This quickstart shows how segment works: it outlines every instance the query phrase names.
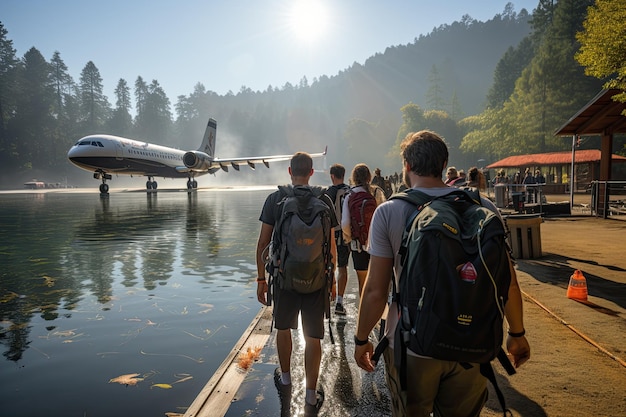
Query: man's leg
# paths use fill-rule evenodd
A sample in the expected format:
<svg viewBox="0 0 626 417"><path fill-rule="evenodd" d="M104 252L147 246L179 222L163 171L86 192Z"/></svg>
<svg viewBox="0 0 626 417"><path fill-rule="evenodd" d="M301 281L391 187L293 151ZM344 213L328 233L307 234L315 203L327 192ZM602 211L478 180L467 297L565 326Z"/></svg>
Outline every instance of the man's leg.
<svg viewBox="0 0 626 417"><path fill-rule="evenodd" d="M291 329L284 329L282 330L277 330L277 338L276 336L277 350L281 371L284 373L290 372L292 347Z"/></svg>
<svg viewBox="0 0 626 417"><path fill-rule="evenodd" d="M358 270L356 271L358 280L359 288L359 296L361 296L365 281L367 274L367 269L365 270Z"/></svg>
<svg viewBox="0 0 626 417"><path fill-rule="evenodd" d="M327 297L327 291L323 289L317 292L303 296L303 303L301 312L303 332L305 340L305 350L304 355L306 379L306 403L318 409L321 405L320 400L323 401L323 394L320 399L317 392L317 385L319 376L322 353L321 341L324 337L324 323L325 309Z"/></svg>
<svg viewBox="0 0 626 417"><path fill-rule="evenodd" d="M388 347L383 353L384 363L385 361L385 376L391 398L391 405L392 417L403 417L407 415L406 410L406 391L402 391L400 383L400 379L398 370L394 362L394 350Z"/></svg>
<svg viewBox="0 0 626 417"><path fill-rule="evenodd" d="M338 267L337 286L337 295L343 297L347 286L347 268L348 267L344 266L342 267Z"/></svg>
<svg viewBox="0 0 626 417"><path fill-rule="evenodd" d="M339 315L345 315L346 311L345 311L343 299L347 285L348 276L347 273L347 267L350 251L347 245L344 245L342 239L337 239L337 268L338 272L337 277L337 295L336 300L335 313Z"/></svg>
<svg viewBox="0 0 626 417"><path fill-rule="evenodd" d="M320 367L322 354L321 343L320 339L305 336L305 353L304 358L305 362L306 384L306 390L316 390Z"/></svg>
<svg viewBox="0 0 626 417"><path fill-rule="evenodd" d="M276 287L274 294L274 325L277 330L276 343L280 367L283 374L282 379L283 384L290 384L290 377L289 373L291 368L292 342L291 329L297 328L298 323L299 307L300 299Z"/></svg>
<svg viewBox="0 0 626 417"><path fill-rule="evenodd" d="M471 368L467 369L463 366L457 363L452 363L451 367L447 370L440 383L439 392L434 402L434 409L435 415L439 415L443 417L479 417L488 397L487 380L480 372L480 366L474 363Z"/></svg>

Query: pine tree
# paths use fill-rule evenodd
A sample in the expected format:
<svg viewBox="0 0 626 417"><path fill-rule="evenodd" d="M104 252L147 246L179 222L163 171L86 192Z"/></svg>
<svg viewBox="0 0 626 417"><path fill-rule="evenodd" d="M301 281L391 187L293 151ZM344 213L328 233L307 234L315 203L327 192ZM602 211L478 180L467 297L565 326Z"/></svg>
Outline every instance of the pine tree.
<svg viewBox="0 0 626 417"><path fill-rule="evenodd" d="M443 94L442 83L440 72L436 65L433 64L430 71L428 78L429 87L426 96L426 102L429 108L433 110L443 110L445 107L445 102L443 98Z"/></svg>
<svg viewBox="0 0 626 417"><path fill-rule="evenodd" d="M91 60L85 66L81 72L79 87L80 94L82 115L86 131L96 133L102 130L110 112L110 106L107 98L103 93L102 79L98 69Z"/></svg>
<svg viewBox="0 0 626 417"><path fill-rule="evenodd" d="M498 63L494 72L494 80L487 96L487 108L501 108L514 91L516 80L520 77L523 70L530 62L534 54L534 50L530 37L525 37L516 48L510 47L505 53Z"/></svg>
<svg viewBox="0 0 626 417"><path fill-rule="evenodd" d="M74 86L74 82L68 71L68 68L62 59L59 52L55 51L50 63L51 67L51 81L55 90L55 112L61 115L64 111L65 99L67 95L71 95Z"/></svg>
<svg viewBox="0 0 626 417"><path fill-rule="evenodd" d="M48 166L51 162L49 157L51 153L52 135L54 128L54 121L51 115L51 110L54 104L54 91L51 81L51 67L38 50L33 47L26 52L22 60L18 78L20 93L17 98L16 114L14 128L16 133L18 154L25 167L30 169L34 166Z"/></svg>
<svg viewBox="0 0 626 417"><path fill-rule="evenodd" d="M115 135L124 136L128 136L132 134L132 117L130 113L132 106L130 95L130 89L126 80L120 78L114 92L116 97L116 106L113 111L111 119L107 120L108 131Z"/></svg>
<svg viewBox="0 0 626 417"><path fill-rule="evenodd" d="M16 56L16 51L13 47L13 41L7 38L7 31L0 21L0 165L10 169L10 164L13 159L11 142L7 130L7 126L16 109L17 85L16 75L19 65L19 61Z"/></svg>

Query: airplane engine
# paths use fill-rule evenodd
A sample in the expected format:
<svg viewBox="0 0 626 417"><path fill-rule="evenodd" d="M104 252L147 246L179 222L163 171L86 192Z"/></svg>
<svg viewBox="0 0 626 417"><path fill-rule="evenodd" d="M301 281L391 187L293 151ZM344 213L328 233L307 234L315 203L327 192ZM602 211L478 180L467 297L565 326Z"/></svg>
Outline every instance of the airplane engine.
<svg viewBox="0 0 626 417"><path fill-rule="evenodd" d="M198 151L189 151L184 154L183 158L183 162L187 168L195 170L208 170L212 163L212 159L205 153Z"/></svg>

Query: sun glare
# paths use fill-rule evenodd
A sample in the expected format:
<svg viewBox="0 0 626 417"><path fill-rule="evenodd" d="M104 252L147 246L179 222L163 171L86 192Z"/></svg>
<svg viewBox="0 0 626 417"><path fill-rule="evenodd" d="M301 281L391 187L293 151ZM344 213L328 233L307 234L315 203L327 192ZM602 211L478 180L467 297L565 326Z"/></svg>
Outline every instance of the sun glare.
<svg viewBox="0 0 626 417"><path fill-rule="evenodd" d="M326 34L328 23L328 13L325 3L319 0L297 0L293 2L289 17L290 29L299 40L312 43L320 39Z"/></svg>

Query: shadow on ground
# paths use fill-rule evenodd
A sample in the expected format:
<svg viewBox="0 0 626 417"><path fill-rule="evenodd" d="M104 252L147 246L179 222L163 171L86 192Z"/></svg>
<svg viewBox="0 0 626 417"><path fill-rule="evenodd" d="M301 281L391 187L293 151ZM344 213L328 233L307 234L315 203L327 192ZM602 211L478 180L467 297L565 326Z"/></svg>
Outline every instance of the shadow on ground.
<svg viewBox="0 0 626 417"><path fill-rule="evenodd" d="M601 267L614 272L626 272L624 269L613 265L602 265L595 261L586 259L573 258L552 254L545 254L542 258L518 260L517 265L518 269L531 275L538 281L559 287L566 291L569 283L569 278L574 270L571 265L574 263L581 263ZM617 282L595 275L585 272L585 276L587 283L591 295L605 299L614 303L622 308L626 308L626 285L622 283ZM592 307L594 303L585 303Z"/></svg>

